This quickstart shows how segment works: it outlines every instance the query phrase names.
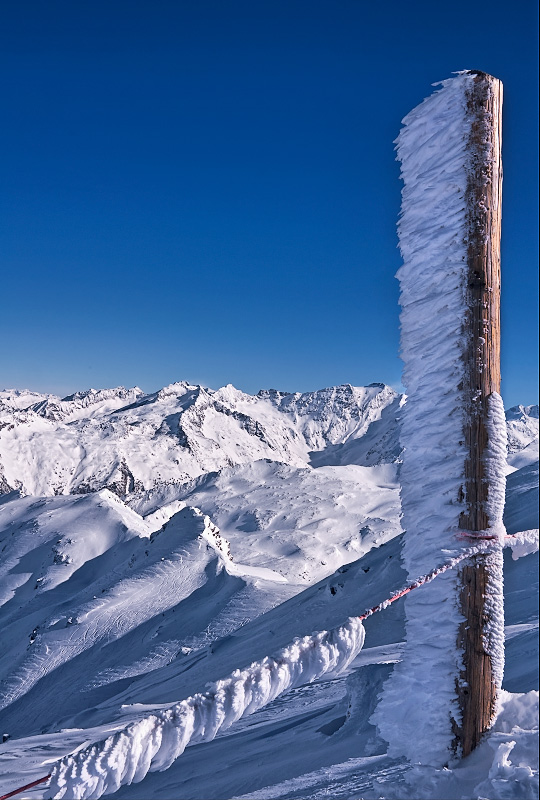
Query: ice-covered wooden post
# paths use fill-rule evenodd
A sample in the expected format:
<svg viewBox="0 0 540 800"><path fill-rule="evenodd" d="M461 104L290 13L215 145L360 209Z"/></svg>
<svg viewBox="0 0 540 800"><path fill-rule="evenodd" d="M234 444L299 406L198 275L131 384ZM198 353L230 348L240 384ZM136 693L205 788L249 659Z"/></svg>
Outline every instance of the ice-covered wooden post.
<svg viewBox="0 0 540 800"><path fill-rule="evenodd" d="M466 507L460 514L459 527L466 531L483 531L490 528L489 506L490 476L485 466L490 434L490 396L500 392L500 249L502 194L501 138L502 128L502 83L486 73L475 73L466 92L467 115L470 120L470 131L467 144L470 163L465 199L467 212L467 298L465 368L463 392L465 408L465 441L468 453L466 462L464 491ZM461 718L455 723L456 743L464 755L470 754L489 727L495 711L497 687L486 630L493 626L490 597L501 579L501 555L478 556L460 570L461 604L464 621L460 627L459 646L463 651L463 669L457 685Z"/></svg>
<svg viewBox="0 0 540 800"><path fill-rule="evenodd" d="M506 455L506 427L500 394L499 339L501 184L501 82L483 72L466 71L447 81L404 119L397 147L404 184L399 234L403 263L399 271L404 382L408 396L402 415L403 464L401 478L404 537L403 560L411 577L427 571L465 546L491 544L490 552L470 559L458 573L447 573L425 589L410 594L406 600L406 642L403 659L386 684L374 718L392 753L406 756L418 763L442 765L456 755L468 755L492 721L503 669L502 537Z"/></svg>

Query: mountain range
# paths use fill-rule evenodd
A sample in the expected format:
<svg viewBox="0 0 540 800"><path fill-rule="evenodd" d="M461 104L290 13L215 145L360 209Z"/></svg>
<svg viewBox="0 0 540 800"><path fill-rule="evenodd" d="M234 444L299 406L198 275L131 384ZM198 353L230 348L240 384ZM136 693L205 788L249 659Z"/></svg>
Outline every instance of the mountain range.
<svg viewBox="0 0 540 800"><path fill-rule="evenodd" d="M78 392L65 398L18 390L0 391L0 619L3 646L0 655L0 702L3 729L10 738L0 747L0 776L7 791L41 776L55 759L107 737L111 733L288 644L294 637L333 627L389 595L407 579L400 561L400 418L406 398L382 383L360 388L346 385L303 394L266 390L250 396L229 385L215 391L181 381L149 395L136 388ZM433 797L436 785L441 797L529 797L534 759L527 748L534 737L537 561L529 532L505 562L507 662L499 722L472 766L414 777L406 763L389 756L370 718L385 680L399 656L404 633L403 606L398 603L366 623L366 645L346 673L292 690L211 741L194 744L165 773L151 773L137 786L125 786L114 796L130 798L212 798ZM510 534L538 528L538 406L518 406L507 411L508 453L506 524ZM47 797L46 787L35 788L31 797ZM508 737L517 724L512 754ZM503 746L507 766L498 770Z"/></svg>

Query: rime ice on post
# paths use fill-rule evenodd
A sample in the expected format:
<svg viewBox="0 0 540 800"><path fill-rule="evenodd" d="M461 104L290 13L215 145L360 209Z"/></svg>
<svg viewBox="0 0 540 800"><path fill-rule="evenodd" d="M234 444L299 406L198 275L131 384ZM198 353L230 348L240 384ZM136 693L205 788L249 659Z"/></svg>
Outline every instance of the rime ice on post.
<svg viewBox="0 0 540 800"><path fill-rule="evenodd" d="M470 559L457 575L450 573L406 600L407 643L403 659L387 683L374 718L392 753L404 754L414 762L442 765L454 754L468 755L492 721L503 665L502 553L498 543L504 532L502 524L506 454L504 417L500 395L499 342L502 84L496 79L481 72L464 72L447 81L406 117L396 145L403 179L402 212L398 228L403 264L399 271L404 382L408 396L402 417L403 466L402 471L403 526L406 531L403 556L410 577L441 562L441 555L453 555L476 538L494 537L492 552Z"/></svg>

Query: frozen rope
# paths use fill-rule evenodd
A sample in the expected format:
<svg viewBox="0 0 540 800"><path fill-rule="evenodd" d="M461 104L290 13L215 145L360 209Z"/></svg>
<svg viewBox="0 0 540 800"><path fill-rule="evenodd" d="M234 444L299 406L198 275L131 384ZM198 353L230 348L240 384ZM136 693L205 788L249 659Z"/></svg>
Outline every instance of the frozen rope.
<svg viewBox="0 0 540 800"><path fill-rule="evenodd" d="M455 536L460 539L473 540L495 541L499 541L499 535L495 533L490 533L490 529L483 531L458 531Z"/></svg>
<svg viewBox="0 0 540 800"><path fill-rule="evenodd" d="M0 795L0 800L6 800L24 791L47 781L52 776L47 775L28 784L1 796Z"/></svg>
<svg viewBox="0 0 540 800"><path fill-rule="evenodd" d="M398 591L382 602L335 629L296 639L274 657L267 657L241 670L235 670L230 677L216 682L208 690L142 718L103 740L58 761L49 775L0 797L4 800L40 783L50 780L47 797L52 799L93 800L116 791L122 786L141 781L149 771L165 771L183 752L190 741L212 741L220 730L225 730L242 717L254 713L290 689L316 680L328 672L341 672L349 666L363 646L365 634L362 622L420 586L430 583L438 576L467 559L488 552L493 546L493 540L467 533L483 540ZM506 535L505 540L514 538Z"/></svg>
<svg viewBox="0 0 540 800"><path fill-rule="evenodd" d="M373 614L386 608L394 602L420 586L428 584L441 574L454 567L463 561L474 556L488 552L492 545L492 540L499 541L499 536L492 537L477 537L486 543L468 548L457 556L450 559L441 566L418 578L393 594L387 599L364 612L359 618L362 621L366 619Z"/></svg>
<svg viewBox="0 0 540 800"><path fill-rule="evenodd" d="M190 742L211 741L220 730L226 730L239 719L260 709L287 690L316 680L326 673L344 671L360 650L364 641L364 628L358 617L352 617L343 625L335 629L296 639L273 657L267 657L241 670L235 670L229 677L210 685L207 691L145 716L105 739L61 760L53 768L47 796L51 798L92 799L115 792L122 786L141 781L149 771L164 771L179 757Z"/></svg>

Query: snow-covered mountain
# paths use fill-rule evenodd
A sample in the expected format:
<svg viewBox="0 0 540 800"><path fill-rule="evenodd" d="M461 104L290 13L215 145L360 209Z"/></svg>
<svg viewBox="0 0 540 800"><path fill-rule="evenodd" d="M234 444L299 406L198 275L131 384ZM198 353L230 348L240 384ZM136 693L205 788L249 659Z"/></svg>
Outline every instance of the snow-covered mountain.
<svg viewBox="0 0 540 800"><path fill-rule="evenodd" d="M148 396L133 388L78 393L63 399L14 391L0 393L0 457L4 472L4 493L0 498L0 703L3 731L12 737L0 746L0 786L6 792L49 773L53 762L79 748L82 753L132 722L152 736L154 714L290 644L295 637L333 628L387 597L407 580L400 560L399 409L404 399L386 386L338 387L300 395L265 390L252 397L229 386L214 391L180 382ZM506 666L501 710L494 730L472 758L452 770L417 769L390 755L371 718L382 686L400 656L404 633L403 605L398 602L365 622L366 644L344 674L332 674L296 687L209 741L195 741L165 773L150 772L139 785L123 786L114 797L154 799L305 798L534 797L534 768L538 554L528 533L505 559ZM537 406L509 410L510 460L505 520L509 533L538 528ZM112 752L100 743L81 768L88 780L111 774L140 746L128 732ZM46 783L32 788L28 797L48 798ZM67 798L79 779L74 771Z"/></svg>
<svg viewBox="0 0 540 800"><path fill-rule="evenodd" d="M355 465L342 467L298 468L266 459L249 464L226 468L200 477L180 486L170 485L152 490L131 501L130 506L154 525L160 525L183 505L195 506L210 516L227 538L235 559L247 563L275 569L291 583L311 583L396 535L400 528L397 465L387 464L369 468Z"/></svg>
<svg viewBox="0 0 540 800"><path fill-rule="evenodd" d="M399 460L399 409L405 398L384 384L356 387L345 385L302 394L263 390L253 397L228 385L215 391L180 381L147 396L138 388L81 391L62 399L19 390L0 391L0 492L21 489L25 494L44 495L85 493L108 488L122 498L168 484L179 485L204 474L266 458L298 468L309 466L374 466ZM510 463L515 469L538 458L538 406L519 406L507 411Z"/></svg>
<svg viewBox="0 0 540 800"><path fill-rule="evenodd" d="M527 406L519 405L509 409L506 413L508 442L508 462L511 467L518 468L537 461L539 457L539 439L538 435L539 419L539 405L533 405Z"/></svg>
<svg viewBox="0 0 540 800"><path fill-rule="evenodd" d="M205 473L266 458L300 468L307 465L313 452L321 463L354 463L371 465L395 460L398 453L395 416L401 398L389 387L379 384L359 388L348 385L303 394L263 391L253 397L228 385L216 391L179 382L146 396L137 388L79 392L63 399L49 396L26 405L21 401L31 393L0 392L0 469L3 491L19 488L25 493L39 495L82 493L108 488L122 497L167 483L179 484ZM339 448L348 448L371 432L366 446L351 451L353 455L346 459Z"/></svg>

